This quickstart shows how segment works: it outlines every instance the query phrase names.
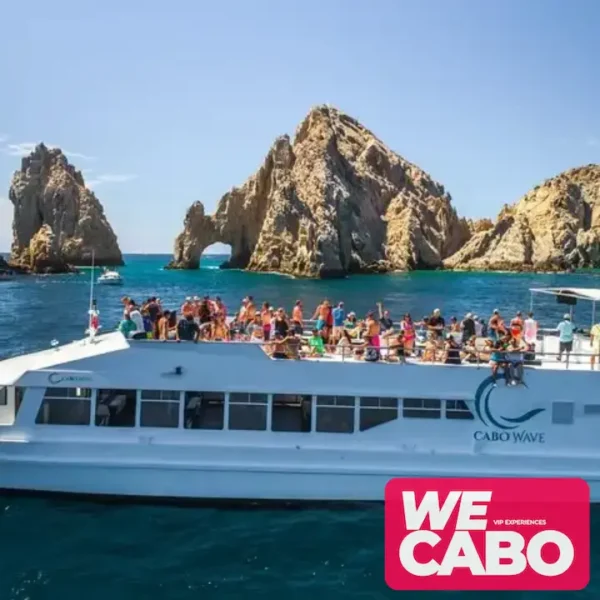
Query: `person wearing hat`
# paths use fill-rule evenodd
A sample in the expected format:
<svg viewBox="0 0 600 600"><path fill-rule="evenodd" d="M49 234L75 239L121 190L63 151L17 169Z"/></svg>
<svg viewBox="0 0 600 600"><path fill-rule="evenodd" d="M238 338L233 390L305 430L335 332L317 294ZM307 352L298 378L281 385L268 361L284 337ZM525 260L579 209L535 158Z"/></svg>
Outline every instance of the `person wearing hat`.
<svg viewBox="0 0 600 600"><path fill-rule="evenodd" d="M442 335L445 325L445 321L441 314L440 308L436 308L433 312L431 317L429 317L427 326L431 339L438 339Z"/></svg>
<svg viewBox="0 0 600 600"><path fill-rule="evenodd" d="M574 328L570 316L567 312L563 318L563 319L558 325L556 330L559 332L559 353L557 357L557 361L561 361L563 352L566 352L567 356L567 361L569 355L572 350L574 333Z"/></svg>

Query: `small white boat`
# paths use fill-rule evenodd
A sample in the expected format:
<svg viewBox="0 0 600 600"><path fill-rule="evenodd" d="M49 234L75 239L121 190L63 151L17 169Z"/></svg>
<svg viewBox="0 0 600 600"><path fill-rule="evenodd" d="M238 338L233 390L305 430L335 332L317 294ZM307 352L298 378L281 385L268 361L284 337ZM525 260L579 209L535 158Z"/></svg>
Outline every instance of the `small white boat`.
<svg viewBox="0 0 600 600"><path fill-rule="evenodd" d="M97 283L104 285L123 285L123 279L121 275L117 271L105 269L102 275L98 278Z"/></svg>

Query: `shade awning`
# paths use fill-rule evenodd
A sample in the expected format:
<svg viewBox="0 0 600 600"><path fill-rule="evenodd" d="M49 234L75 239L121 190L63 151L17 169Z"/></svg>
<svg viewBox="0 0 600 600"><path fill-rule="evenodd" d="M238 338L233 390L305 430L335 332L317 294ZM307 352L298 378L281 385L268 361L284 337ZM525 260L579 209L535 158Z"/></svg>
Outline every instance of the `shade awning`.
<svg viewBox="0 0 600 600"><path fill-rule="evenodd" d="M532 288L529 290L532 294L535 293L557 296L569 296L578 299L596 302L600 301L600 289L594 288L580 288L554 287L552 288Z"/></svg>

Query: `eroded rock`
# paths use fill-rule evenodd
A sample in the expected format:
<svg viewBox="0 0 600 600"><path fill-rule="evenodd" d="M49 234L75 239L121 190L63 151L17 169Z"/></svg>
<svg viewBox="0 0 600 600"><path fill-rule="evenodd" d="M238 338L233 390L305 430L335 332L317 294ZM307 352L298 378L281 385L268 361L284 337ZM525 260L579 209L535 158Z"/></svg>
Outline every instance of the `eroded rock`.
<svg viewBox="0 0 600 600"><path fill-rule="evenodd" d="M9 192L9 198L14 206L13 235L10 265L33 272L54 273L71 271L74 265L90 265L94 254L95 264L101 266L114 266L124 264L116 236L107 220L102 206L93 192L86 188L82 174L69 163L59 148L50 149L40 143L29 156L23 158L21 169L14 174Z"/></svg>
<svg viewBox="0 0 600 600"><path fill-rule="evenodd" d="M171 268L197 268L203 249L216 242L228 243L233 251L227 266L258 271L271 271L309 277L334 277L356 272L373 272L442 267L443 259L455 253L470 237L469 225L464 219L459 219L443 186L436 182L425 172L393 152L357 121L333 108L321 106L312 110L298 128L293 143L287 135L277 138L261 167L242 187L234 188L220 199L214 215L206 216L202 203L196 201L187 212L183 231L176 239Z"/></svg>
<svg viewBox="0 0 600 600"><path fill-rule="evenodd" d="M600 165L591 165L569 170L537 186L513 206L505 206L492 227L475 233L464 247L445 261L445 266L453 269L531 271L561 271L584 267L600 267Z"/></svg>

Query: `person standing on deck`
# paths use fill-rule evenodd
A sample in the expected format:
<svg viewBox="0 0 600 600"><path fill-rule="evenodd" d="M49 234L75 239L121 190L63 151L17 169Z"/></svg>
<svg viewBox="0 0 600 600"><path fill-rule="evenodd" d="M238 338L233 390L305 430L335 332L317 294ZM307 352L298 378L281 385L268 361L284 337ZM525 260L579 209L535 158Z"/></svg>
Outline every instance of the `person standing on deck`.
<svg viewBox="0 0 600 600"><path fill-rule="evenodd" d="M472 313L468 312L463 320L460 325L460 328L462 332L462 342L463 344L476 335L476 329L475 322L473 318Z"/></svg>
<svg viewBox="0 0 600 600"><path fill-rule="evenodd" d="M134 301L131 301L129 313L131 319L136 325L137 333L145 332L145 326L143 318L138 306L136 305Z"/></svg>
<svg viewBox="0 0 600 600"><path fill-rule="evenodd" d="M261 321L263 329L263 337L265 341L269 340L271 336L271 308L269 303L265 301L260 312Z"/></svg>
<svg viewBox="0 0 600 600"><path fill-rule="evenodd" d="M504 321L501 316L498 309L495 309L492 316L489 321L488 328L488 333L490 338L494 341L501 339L501 337L507 333Z"/></svg>
<svg viewBox="0 0 600 600"><path fill-rule="evenodd" d="M245 307L244 320L244 326L246 326L252 322L253 322L257 312L256 306L254 302L253 296L247 296L247 302Z"/></svg>
<svg viewBox="0 0 600 600"><path fill-rule="evenodd" d="M527 319L526 318L524 322L523 332L524 340L529 346L535 345L537 339L538 325L534 318L534 313L529 311Z"/></svg>
<svg viewBox="0 0 600 600"><path fill-rule="evenodd" d="M343 302L339 302L337 307L332 311L333 323L333 342L337 343L342 336L344 328L344 323L346 316Z"/></svg>
<svg viewBox="0 0 600 600"><path fill-rule="evenodd" d="M556 330L559 332L559 353L557 357L557 361L561 361L563 352L567 353L567 359L572 350L574 333L573 325L569 313L565 314L563 320L558 325Z"/></svg>
<svg viewBox="0 0 600 600"><path fill-rule="evenodd" d="M592 350L591 360L591 364L592 368L594 368L597 355L600 356L600 323L595 323L592 327L590 331L590 343Z"/></svg>
<svg viewBox="0 0 600 600"><path fill-rule="evenodd" d="M297 300L293 309L292 313L292 317L293 327L295 331L298 335L302 335L303 331L303 305L301 300Z"/></svg>
<svg viewBox="0 0 600 600"><path fill-rule="evenodd" d="M433 312L431 317L429 317L427 324L427 328L431 339L436 340L441 339L445 326L445 321L441 314L440 308L436 308Z"/></svg>
<svg viewBox="0 0 600 600"><path fill-rule="evenodd" d="M513 338L520 342L522 336L524 324L521 311L518 311L515 317L511 320L510 327L510 331Z"/></svg>

